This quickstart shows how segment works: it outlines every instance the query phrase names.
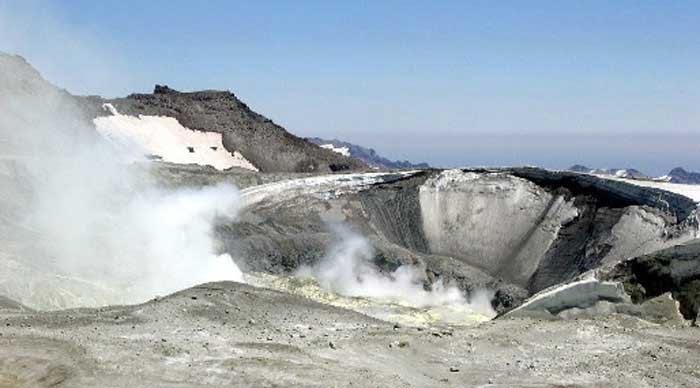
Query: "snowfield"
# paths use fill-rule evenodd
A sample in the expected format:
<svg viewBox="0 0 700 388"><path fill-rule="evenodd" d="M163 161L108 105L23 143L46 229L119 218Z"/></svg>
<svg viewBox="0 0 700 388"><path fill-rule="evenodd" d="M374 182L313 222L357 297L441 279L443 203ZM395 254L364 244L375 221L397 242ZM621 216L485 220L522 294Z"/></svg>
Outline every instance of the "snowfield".
<svg viewBox="0 0 700 388"><path fill-rule="evenodd" d="M279 201L303 194L312 195L320 195L327 198L350 192L358 192L378 183L387 181L401 177L408 177L416 174L418 170L393 173L364 173L334 174L287 180L249 187L241 191L241 197L245 206L251 206L271 198Z"/></svg>
<svg viewBox="0 0 700 388"><path fill-rule="evenodd" d="M700 185L686 184L681 184L647 180L629 179L607 176L609 175L596 175L597 177L620 181L640 186L654 188L671 192L685 196L699 203L700 203Z"/></svg>
<svg viewBox="0 0 700 388"><path fill-rule="evenodd" d="M223 147L222 134L213 132L195 131L183 126L173 117L140 115L137 117L120 114L112 104L104 104L104 109L108 110L112 115L93 119L98 132L134 158L140 158L144 156L154 156L168 162L184 164L208 165L220 170L236 167L257 171L259 170L238 152L231 153Z"/></svg>

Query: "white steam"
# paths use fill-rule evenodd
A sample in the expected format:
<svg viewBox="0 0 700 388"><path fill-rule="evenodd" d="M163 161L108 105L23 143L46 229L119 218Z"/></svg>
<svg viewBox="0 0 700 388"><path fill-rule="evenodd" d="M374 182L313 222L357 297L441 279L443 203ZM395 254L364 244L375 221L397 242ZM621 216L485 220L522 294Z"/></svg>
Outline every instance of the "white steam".
<svg viewBox="0 0 700 388"><path fill-rule="evenodd" d="M428 290L424 286L424 272L418 266L403 265L390 273L381 273L372 262L374 251L368 240L362 236L344 227L336 227L335 230L339 240L316 266L301 268L297 275L301 277L313 277L323 289L345 296L376 298L411 307L422 308L444 306L467 308L472 311L489 316L495 315L490 303L491 294L485 291L473 292L468 300L457 287L446 285L440 280L432 284Z"/></svg>
<svg viewBox="0 0 700 388"><path fill-rule="evenodd" d="M242 274L229 255L217 255L214 250L214 241L211 236L212 226L218 216L229 217L237 213L239 201L238 191L231 185L223 184L199 189L182 189L171 191L152 189L137 193L120 213L114 215L106 214L105 223L91 237L92 241L98 241L111 256L111 260L99 261L94 268L89 268L88 261L80 261L78 268L73 268L72 272L77 273L82 269L90 269L121 284L128 285L129 292L137 297L146 298L176 291L199 283L222 280L242 281Z"/></svg>
<svg viewBox="0 0 700 388"><path fill-rule="evenodd" d="M20 59L0 54L3 68L12 70L0 75L0 168L8 173L0 176L0 227L10 232L0 235L0 293L35 308L55 308L105 304L138 302L203 282L221 280L242 280L241 272L228 255L219 255L211 235L214 221L220 217L236 217L240 199L235 187L227 185L194 189L167 190L156 186L146 165L128 165L121 154L98 134L74 98L48 84Z"/></svg>

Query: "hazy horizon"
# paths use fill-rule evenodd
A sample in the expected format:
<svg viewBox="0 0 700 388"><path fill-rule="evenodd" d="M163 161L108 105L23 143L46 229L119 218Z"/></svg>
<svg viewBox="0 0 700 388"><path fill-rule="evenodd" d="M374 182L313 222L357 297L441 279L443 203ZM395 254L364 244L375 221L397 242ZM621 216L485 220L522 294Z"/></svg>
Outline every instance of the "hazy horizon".
<svg viewBox="0 0 700 388"><path fill-rule="evenodd" d="M310 1L301 3L272 2L258 3L213 1L197 8L181 1L122 2L108 5L80 0L62 4L45 1L0 2L0 50L24 56L50 81L76 94L97 94L112 97L138 92L151 92L154 84L166 84L178 90L229 89L255 110L302 137L337 138L375 149L384 156L441 166L526 164L561 169L577 163L597 167L633 167L658 176L677 166L700 171L700 34L700 9L695 2L652 3L595 1L573 4L554 2L519 3L465 2L383 2L340 4Z"/></svg>

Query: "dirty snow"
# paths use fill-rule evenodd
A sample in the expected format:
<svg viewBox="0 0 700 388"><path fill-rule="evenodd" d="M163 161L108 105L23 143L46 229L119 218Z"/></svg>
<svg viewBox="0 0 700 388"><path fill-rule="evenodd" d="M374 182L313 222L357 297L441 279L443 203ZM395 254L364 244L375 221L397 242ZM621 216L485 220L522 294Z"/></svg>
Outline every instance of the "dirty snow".
<svg viewBox="0 0 700 388"><path fill-rule="evenodd" d="M191 130L181 125L175 118L163 116L155 116L139 115L138 117L120 114L112 104L104 104L103 108L107 110L113 115L95 118L94 122L99 133L119 147L126 151L131 158L138 159L144 156L154 156L168 162L180 164L187 164L208 165L220 170L236 167L257 171L259 170L238 152L231 153L225 149L222 143L222 137L220 133Z"/></svg>
<svg viewBox="0 0 700 388"><path fill-rule="evenodd" d="M389 180L393 177L407 177L416 174L418 170L391 173L364 173L334 174L287 180L250 187L240 191L245 206L250 206L273 197L277 201L303 194L319 195L325 198L331 198L345 193L362 191L374 184Z"/></svg>

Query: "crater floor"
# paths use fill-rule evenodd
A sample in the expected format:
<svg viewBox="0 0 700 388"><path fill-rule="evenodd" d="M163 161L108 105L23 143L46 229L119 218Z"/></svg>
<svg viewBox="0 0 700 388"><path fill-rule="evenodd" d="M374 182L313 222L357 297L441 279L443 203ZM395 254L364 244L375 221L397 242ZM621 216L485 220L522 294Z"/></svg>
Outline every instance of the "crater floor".
<svg viewBox="0 0 700 388"><path fill-rule="evenodd" d="M470 328L432 327L420 329L396 326L354 312L317 303L304 298L235 283L224 282L202 285L140 305L37 313L12 309L0 309L0 387L69 387L84 386L121 387L318 386L360 386L448 387L483 386L524 387L541 386L694 387L700 385L700 338L698 329L654 325L631 317L616 315L591 320L553 321L519 318L496 320Z"/></svg>

